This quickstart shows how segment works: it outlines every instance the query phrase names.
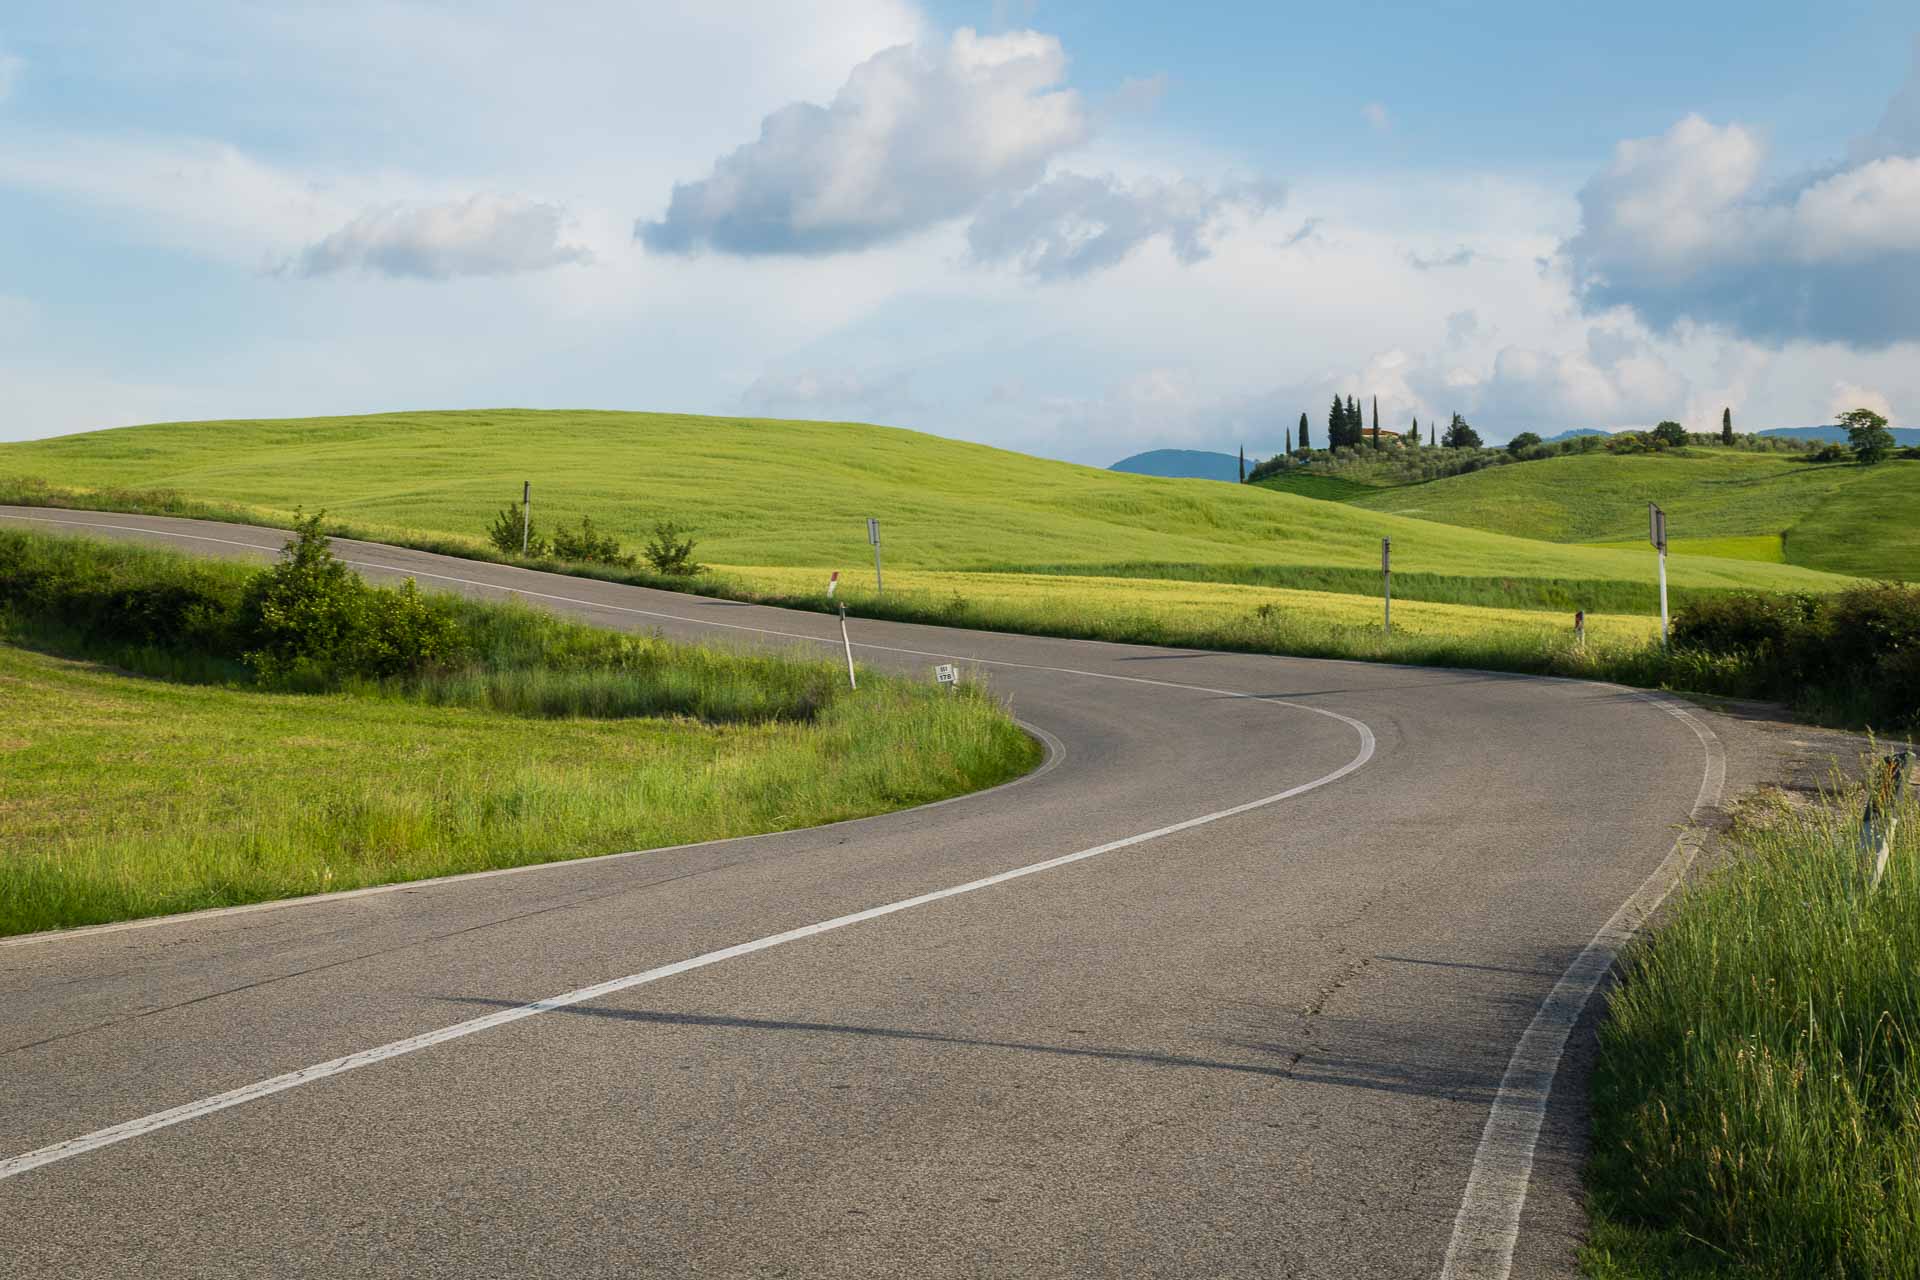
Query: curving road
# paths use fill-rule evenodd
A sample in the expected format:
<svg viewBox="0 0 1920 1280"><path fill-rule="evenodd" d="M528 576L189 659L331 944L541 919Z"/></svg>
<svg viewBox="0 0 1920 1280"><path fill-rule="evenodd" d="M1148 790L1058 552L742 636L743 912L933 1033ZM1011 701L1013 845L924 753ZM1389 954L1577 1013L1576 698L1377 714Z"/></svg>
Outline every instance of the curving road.
<svg viewBox="0 0 1920 1280"><path fill-rule="evenodd" d="M1052 747L1039 775L956 802L837 826L0 943L0 1274L24 1276L1504 1276L1566 1273L1577 1234L1580 1110L1560 1050L1617 945L1691 855L1675 833L1720 793L1731 734L1719 718L1612 687L1493 675L1022 637L853 620L862 661L923 674L946 658L972 663ZM788 647L840 637L829 617L706 600L345 541L336 545L364 574L496 598L506 592L602 625ZM281 544L277 531L182 520L0 507L0 525L154 541L213 555L262 559Z"/></svg>

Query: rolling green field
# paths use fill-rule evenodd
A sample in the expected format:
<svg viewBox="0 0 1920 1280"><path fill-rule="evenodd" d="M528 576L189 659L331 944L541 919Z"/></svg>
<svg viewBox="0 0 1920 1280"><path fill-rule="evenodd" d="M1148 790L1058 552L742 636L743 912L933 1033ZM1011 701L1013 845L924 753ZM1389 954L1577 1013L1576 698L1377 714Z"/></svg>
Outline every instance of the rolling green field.
<svg viewBox="0 0 1920 1280"><path fill-rule="evenodd" d="M1111 573L1109 566L1150 562L1355 569L1378 567L1381 537L1393 537L1396 569L1497 583L1533 579L1647 582L1647 556L1515 537L1240 486L1112 473L892 428L861 425L602 412L503 410L253 422L161 424L0 446L0 477L36 477L61 486L155 488L254 508L262 522L285 524L294 507L321 508L363 530L474 537L532 479L535 520L592 516L598 525L633 542L663 517L698 529L700 559L720 565L797 567L858 572L871 565L864 520L881 519L886 563L893 571L1006 569L1073 564ZM1845 580L1801 567L1680 555L1671 568L1676 587L1834 590ZM1513 603L1493 584L1475 604ZM25 490L0 483L0 499Z"/></svg>
<svg viewBox="0 0 1920 1280"><path fill-rule="evenodd" d="M1594 453L1531 461L1393 489L1352 485L1352 492L1328 495L1360 508L1559 543L1644 545L1647 501L1657 502L1668 512L1674 555L1700 554L1773 561L1857 576L1920 580L1920 461L1893 460L1874 466L1806 463L1784 455L1696 447L1665 454L1616 456Z"/></svg>

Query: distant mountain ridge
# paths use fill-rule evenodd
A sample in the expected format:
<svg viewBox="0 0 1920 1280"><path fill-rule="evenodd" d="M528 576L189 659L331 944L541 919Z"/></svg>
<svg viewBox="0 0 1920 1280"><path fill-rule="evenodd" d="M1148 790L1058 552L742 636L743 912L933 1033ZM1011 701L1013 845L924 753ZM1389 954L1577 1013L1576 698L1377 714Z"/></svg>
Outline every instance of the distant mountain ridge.
<svg viewBox="0 0 1920 1280"><path fill-rule="evenodd" d="M1159 449L1133 455L1111 465L1108 469L1116 472L1173 478L1197 478L1237 483L1240 477L1238 456L1210 451L1174 449Z"/></svg>
<svg viewBox="0 0 1920 1280"><path fill-rule="evenodd" d="M1836 425L1794 428L1776 428L1764 430L1756 434L1766 437L1778 437L1846 444L1849 438L1846 429ZM1889 428L1896 442L1899 446L1920 446L1920 428Z"/></svg>

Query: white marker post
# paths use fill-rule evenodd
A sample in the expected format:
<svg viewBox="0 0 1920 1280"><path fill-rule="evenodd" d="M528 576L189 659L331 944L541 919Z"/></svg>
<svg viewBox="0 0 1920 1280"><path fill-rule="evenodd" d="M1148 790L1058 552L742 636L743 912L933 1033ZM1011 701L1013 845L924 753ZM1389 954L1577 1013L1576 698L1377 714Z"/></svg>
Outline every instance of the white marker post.
<svg viewBox="0 0 1920 1280"><path fill-rule="evenodd" d="M958 673L957 668L954 664L937 664L934 669L936 683L947 687L950 694L957 688Z"/></svg>
<svg viewBox="0 0 1920 1280"><path fill-rule="evenodd" d="M530 481L523 481L523 541L522 552L524 557L528 552L530 537Z"/></svg>
<svg viewBox="0 0 1920 1280"><path fill-rule="evenodd" d="M1669 647L1668 601L1666 563L1668 542L1665 512L1655 504L1649 501L1650 541L1658 550L1661 629L1663 647Z"/></svg>
<svg viewBox="0 0 1920 1280"><path fill-rule="evenodd" d="M1384 598L1384 627L1386 635L1391 636L1391 539L1382 537L1382 563Z"/></svg>
<svg viewBox="0 0 1920 1280"><path fill-rule="evenodd" d="M843 601L839 606L841 625L846 658L850 689L857 690L857 681L855 676L854 663L847 627L846 605Z"/></svg>
<svg viewBox="0 0 1920 1280"><path fill-rule="evenodd" d="M876 573L876 594L883 594L883 589L879 525L877 519L869 517L867 521L869 540L874 549L874 553Z"/></svg>
<svg viewBox="0 0 1920 1280"><path fill-rule="evenodd" d="M829 601L831 601L835 598L839 577L838 570L831 573L827 588L826 594Z"/></svg>

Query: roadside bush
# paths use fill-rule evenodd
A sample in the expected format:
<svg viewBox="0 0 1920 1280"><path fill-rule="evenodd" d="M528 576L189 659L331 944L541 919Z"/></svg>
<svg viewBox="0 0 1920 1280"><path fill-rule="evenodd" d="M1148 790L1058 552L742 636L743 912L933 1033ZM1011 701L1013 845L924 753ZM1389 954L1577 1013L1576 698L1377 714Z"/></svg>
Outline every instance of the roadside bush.
<svg viewBox="0 0 1920 1280"><path fill-rule="evenodd" d="M1835 443L1829 443L1813 451L1806 456L1805 460L1814 463L1829 463L1842 462L1851 460L1851 453L1847 448Z"/></svg>
<svg viewBox="0 0 1920 1280"><path fill-rule="evenodd" d="M506 555L519 555L523 553L531 557L542 557L550 553L546 541L530 523L530 518L519 503L515 503L503 508L486 530L487 541L498 551Z"/></svg>
<svg viewBox="0 0 1920 1280"><path fill-rule="evenodd" d="M128 557L96 558L63 543L9 530L0 532L0 607L23 617L90 635L103 649L192 646L219 651L231 646L231 617L237 594L235 579L204 566L172 561L161 574L148 567L129 568Z"/></svg>
<svg viewBox="0 0 1920 1280"><path fill-rule="evenodd" d="M333 554L321 529L323 512L310 517L296 517L296 537L288 543L276 565L250 579L238 607L237 629L245 660L263 683L294 687L325 687L355 676L375 678L414 673L457 661L463 647L461 632L445 607L421 596L410 581L401 590L370 587Z"/></svg>
<svg viewBox="0 0 1920 1280"><path fill-rule="evenodd" d="M1756 694L1827 710L1886 728L1920 723L1920 587L1885 582L1859 586L1831 596L1784 595L1748 593L1689 602L1676 610L1672 632L1675 655L1712 654L1737 662Z"/></svg>
<svg viewBox="0 0 1920 1280"><path fill-rule="evenodd" d="M635 566L636 558L624 553L617 539L612 536L596 532L589 516L582 515L578 531L570 530L563 526L556 526L550 538L550 551L553 556L559 559L627 567Z"/></svg>
<svg viewBox="0 0 1920 1280"><path fill-rule="evenodd" d="M674 577L693 577L705 572L705 567L692 560L695 544L691 530L686 530L671 522L661 522L656 524L643 552L647 561L657 572Z"/></svg>

